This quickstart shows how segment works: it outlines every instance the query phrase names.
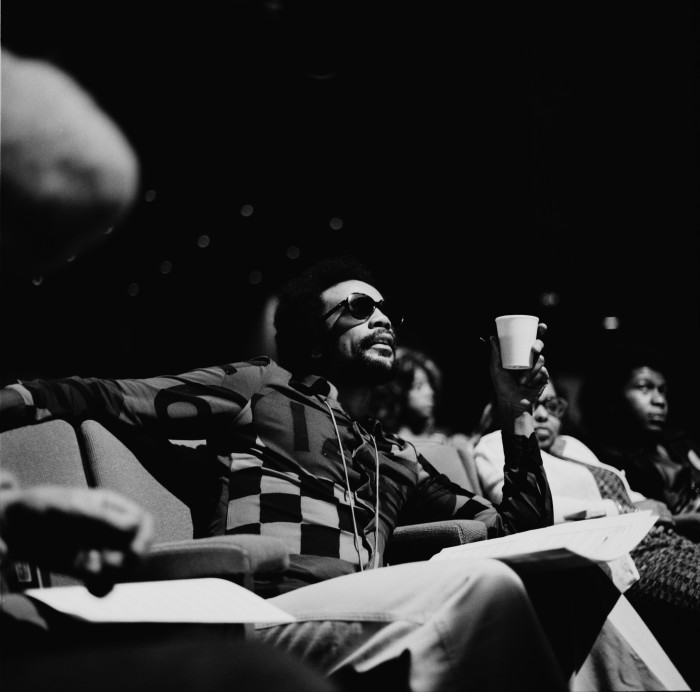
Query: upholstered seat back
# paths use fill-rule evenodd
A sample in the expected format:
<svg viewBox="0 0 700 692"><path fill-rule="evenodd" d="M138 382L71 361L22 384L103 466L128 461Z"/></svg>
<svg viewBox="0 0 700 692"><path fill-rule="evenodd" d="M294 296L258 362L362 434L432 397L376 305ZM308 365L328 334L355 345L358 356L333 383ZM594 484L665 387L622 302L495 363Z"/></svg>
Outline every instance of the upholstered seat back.
<svg viewBox="0 0 700 692"><path fill-rule="evenodd" d="M22 486L53 484L65 486L86 487L87 483L80 447L74 428L64 420L52 420L38 424L5 431L0 434L0 462L3 468L13 473Z"/></svg>
<svg viewBox="0 0 700 692"><path fill-rule="evenodd" d="M467 445L461 442L460 437L456 436L449 442L428 440L414 441L416 448L437 471L445 475L453 482L470 491L483 496L483 490L479 481L471 451Z"/></svg>
<svg viewBox="0 0 700 692"><path fill-rule="evenodd" d="M280 539L253 535L207 537L209 529L205 521L214 505L220 502L221 489L228 479L228 468L219 459L214 467L208 464L203 441L159 440L132 429L119 429L119 437L95 420L84 421L77 429L65 421L53 420L5 432L0 435L0 464L15 474L22 485L53 484L68 486L109 488L128 497L152 513L155 523L155 546L150 557L149 573L159 579L198 576L250 577L254 573L278 573L287 568L289 561L287 549ZM391 542L390 563L426 559L443 547L484 539L486 535L484 523L473 520L452 520L424 525L397 527ZM69 577L51 574L51 585L79 583Z"/></svg>
<svg viewBox="0 0 700 692"><path fill-rule="evenodd" d="M62 420L53 420L6 431L0 434L0 465L13 474L22 488L37 485L56 485L78 487L88 487L80 446L74 428L68 423ZM32 566L27 565L18 569L17 578L23 588L47 584L47 580L51 585L70 585L80 583L71 577L56 573L38 575Z"/></svg>
<svg viewBox="0 0 700 692"><path fill-rule="evenodd" d="M149 471L126 445L99 423L93 420L87 420L80 425L85 447L85 457L89 473L94 480L94 485L112 489L128 497L152 513L155 521L155 539L156 543L191 539L193 535L193 523L189 507L163 486Z"/></svg>

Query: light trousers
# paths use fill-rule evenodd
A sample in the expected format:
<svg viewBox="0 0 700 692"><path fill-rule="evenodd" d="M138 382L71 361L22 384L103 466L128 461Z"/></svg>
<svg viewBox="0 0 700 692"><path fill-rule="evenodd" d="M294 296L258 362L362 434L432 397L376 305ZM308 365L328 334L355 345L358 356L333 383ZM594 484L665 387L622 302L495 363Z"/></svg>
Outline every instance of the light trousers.
<svg viewBox="0 0 700 692"><path fill-rule="evenodd" d="M461 690L568 690L567 681L556 659L521 579L508 567L496 560L480 559L465 565L462 561L418 562L365 571L320 582L271 599L272 603L297 617L299 622L283 625L257 625L255 631L262 640L296 653L313 662L329 676L348 666L358 673L369 674L387 665L394 677L392 689L409 689L418 692Z"/></svg>
<svg viewBox="0 0 700 692"><path fill-rule="evenodd" d="M417 692L549 690L603 690L626 689L651 690L666 689L654 672L633 649L633 645L607 618L621 595L598 567L521 577L499 560L472 559L401 564L334 578L272 598L271 602L298 618L296 623L279 625L258 623L254 632L263 641L299 655L328 675L367 682L367 686L389 684L391 689Z"/></svg>

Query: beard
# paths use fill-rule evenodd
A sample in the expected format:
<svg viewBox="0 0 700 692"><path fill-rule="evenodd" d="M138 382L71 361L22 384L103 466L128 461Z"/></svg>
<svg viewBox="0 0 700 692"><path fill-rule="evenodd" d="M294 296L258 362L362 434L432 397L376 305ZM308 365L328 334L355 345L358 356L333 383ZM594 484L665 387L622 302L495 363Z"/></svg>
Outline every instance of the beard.
<svg viewBox="0 0 700 692"><path fill-rule="evenodd" d="M371 351L371 347L377 342L374 336L369 335L359 342L353 360L346 364L343 370L343 378L347 383L363 384L373 388L388 383L396 374L396 360L394 355L390 358Z"/></svg>
<svg viewBox="0 0 700 692"><path fill-rule="evenodd" d="M376 358L365 353L364 352L357 366L363 370L365 382L373 387L385 384L392 379L395 371L394 363L396 362L394 358L389 364L385 358Z"/></svg>
<svg viewBox="0 0 700 692"><path fill-rule="evenodd" d="M385 384L394 378L397 367L393 348L391 356L372 350L373 345L379 343L380 335L369 334L357 342L353 347L351 355L333 355L333 347L324 348L325 352L321 360L317 361L314 373L327 378L337 386L366 386L372 388Z"/></svg>

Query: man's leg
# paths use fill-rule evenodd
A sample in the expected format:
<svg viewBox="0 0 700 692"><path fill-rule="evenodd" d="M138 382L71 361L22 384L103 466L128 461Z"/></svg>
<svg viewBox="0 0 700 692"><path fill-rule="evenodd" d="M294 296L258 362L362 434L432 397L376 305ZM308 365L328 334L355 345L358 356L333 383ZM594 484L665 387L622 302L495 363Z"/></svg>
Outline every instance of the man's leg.
<svg viewBox="0 0 700 692"><path fill-rule="evenodd" d="M521 580L511 569L499 561L479 559L467 561L418 562L371 570L322 582L273 598L271 602L296 616L299 622L286 625L259 625L255 631L262 640L307 658L329 675L342 675L348 668L366 675L386 675L387 666L397 676L404 665L408 681L393 678L394 689L409 689L423 692L471 689L486 690L567 690L568 672L562 671Z"/></svg>

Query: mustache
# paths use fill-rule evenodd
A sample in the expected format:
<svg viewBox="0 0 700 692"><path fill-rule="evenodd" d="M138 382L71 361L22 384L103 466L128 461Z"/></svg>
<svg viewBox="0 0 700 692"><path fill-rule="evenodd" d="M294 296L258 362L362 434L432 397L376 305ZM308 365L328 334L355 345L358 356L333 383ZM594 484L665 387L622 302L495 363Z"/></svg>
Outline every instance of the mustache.
<svg viewBox="0 0 700 692"><path fill-rule="evenodd" d="M364 348L368 348L378 343L382 343L386 344L388 339L393 350L395 347L395 335L393 330L388 330L382 329L367 335L360 341L360 345Z"/></svg>

